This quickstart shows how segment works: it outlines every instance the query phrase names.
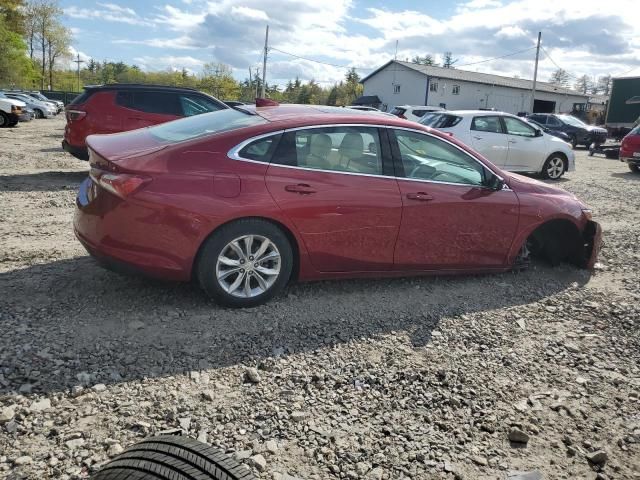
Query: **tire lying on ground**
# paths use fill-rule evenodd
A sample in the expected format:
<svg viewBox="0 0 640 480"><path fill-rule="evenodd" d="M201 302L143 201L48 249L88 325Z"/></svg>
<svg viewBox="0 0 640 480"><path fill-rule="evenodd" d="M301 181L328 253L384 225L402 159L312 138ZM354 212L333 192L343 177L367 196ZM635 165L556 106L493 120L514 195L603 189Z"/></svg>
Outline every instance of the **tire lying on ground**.
<svg viewBox="0 0 640 480"><path fill-rule="evenodd" d="M221 450L190 438L179 436L166 435L148 438L139 443L132 445L105 465L90 478L93 480L255 480L248 467L233 460Z"/></svg>

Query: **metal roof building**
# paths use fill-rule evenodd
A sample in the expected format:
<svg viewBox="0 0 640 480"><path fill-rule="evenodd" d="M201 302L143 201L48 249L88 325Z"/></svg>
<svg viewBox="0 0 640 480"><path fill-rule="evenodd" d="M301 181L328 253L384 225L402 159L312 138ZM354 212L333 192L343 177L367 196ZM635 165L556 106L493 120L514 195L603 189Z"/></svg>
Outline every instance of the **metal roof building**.
<svg viewBox="0 0 640 480"><path fill-rule="evenodd" d="M520 112L530 112L532 81L523 79L450 68L422 65L409 62L391 60L365 77L360 81L364 86L364 96L378 96L383 109L389 110L395 106L405 104L439 106L450 110L467 109L494 109L516 114ZM570 112L578 105L586 104L589 97L573 90L544 82L537 82L534 111L541 113Z"/></svg>

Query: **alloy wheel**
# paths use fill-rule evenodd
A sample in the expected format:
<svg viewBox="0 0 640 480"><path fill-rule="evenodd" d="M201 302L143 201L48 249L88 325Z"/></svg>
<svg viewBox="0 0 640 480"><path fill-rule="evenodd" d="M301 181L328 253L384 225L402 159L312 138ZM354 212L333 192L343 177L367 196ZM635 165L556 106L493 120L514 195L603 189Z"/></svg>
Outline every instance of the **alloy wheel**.
<svg viewBox="0 0 640 480"><path fill-rule="evenodd" d="M280 253L274 242L266 237L258 235L244 235L233 240L224 247L218 256L216 266L216 278L221 288L230 295L241 298L252 298L262 294L269 290L279 277L281 269L281 258Z"/></svg>
<svg viewBox="0 0 640 480"><path fill-rule="evenodd" d="M564 172L564 160L559 157L552 157L548 162L546 169L547 176L551 179L557 179L561 177Z"/></svg>

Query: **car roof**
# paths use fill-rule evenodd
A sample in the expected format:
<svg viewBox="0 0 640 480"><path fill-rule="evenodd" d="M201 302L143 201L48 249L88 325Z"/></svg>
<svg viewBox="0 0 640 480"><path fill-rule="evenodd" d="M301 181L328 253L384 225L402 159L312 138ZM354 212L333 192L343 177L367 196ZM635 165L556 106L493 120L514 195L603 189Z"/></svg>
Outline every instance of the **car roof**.
<svg viewBox="0 0 640 480"><path fill-rule="evenodd" d="M508 116L518 118L517 116L506 112L501 111L483 110L450 110L441 113L448 113L460 116L496 116L494 115Z"/></svg>
<svg viewBox="0 0 640 480"><path fill-rule="evenodd" d="M83 86L85 90L121 90L125 89L130 90L153 90L176 91L187 91L200 93L197 89L185 87L172 86L152 84L119 83L110 84L90 85Z"/></svg>
<svg viewBox="0 0 640 480"><path fill-rule="evenodd" d="M276 106L256 107L254 104L235 108L251 114L257 114L272 124L278 123L279 128L292 128L308 126L339 124L364 124L392 126L432 132L434 131L422 125L382 112L361 110L339 107L316 105L288 104L283 104Z"/></svg>
<svg viewBox="0 0 640 480"><path fill-rule="evenodd" d="M428 108L435 109L438 111L442 110L442 107L437 106L419 105L397 105L393 108L410 108L421 109Z"/></svg>

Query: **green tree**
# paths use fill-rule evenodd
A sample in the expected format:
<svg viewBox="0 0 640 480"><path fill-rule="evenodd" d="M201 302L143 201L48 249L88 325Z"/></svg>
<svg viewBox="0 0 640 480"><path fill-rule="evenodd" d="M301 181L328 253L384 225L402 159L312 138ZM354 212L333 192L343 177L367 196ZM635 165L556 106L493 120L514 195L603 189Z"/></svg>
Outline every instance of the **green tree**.
<svg viewBox="0 0 640 480"><path fill-rule="evenodd" d="M9 86L20 86L30 88L37 75L34 70L33 65L26 55L26 46L21 36L18 32L12 30L7 23L4 14L0 14L0 82Z"/></svg>
<svg viewBox="0 0 640 480"><path fill-rule="evenodd" d="M61 59L70 57L71 33L69 29L59 24L54 24L50 29L46 37L47 65L49 77L49 84L53 89L54 81L54 70L56 63Z"/></svg>
<svg viewBox="0 0 640 480"><path fill-rule="evenodd" d="M24 0L0 0L0 15L4 17L5 25L9 30L22 35L25 33L25 29Z"/></svg>

